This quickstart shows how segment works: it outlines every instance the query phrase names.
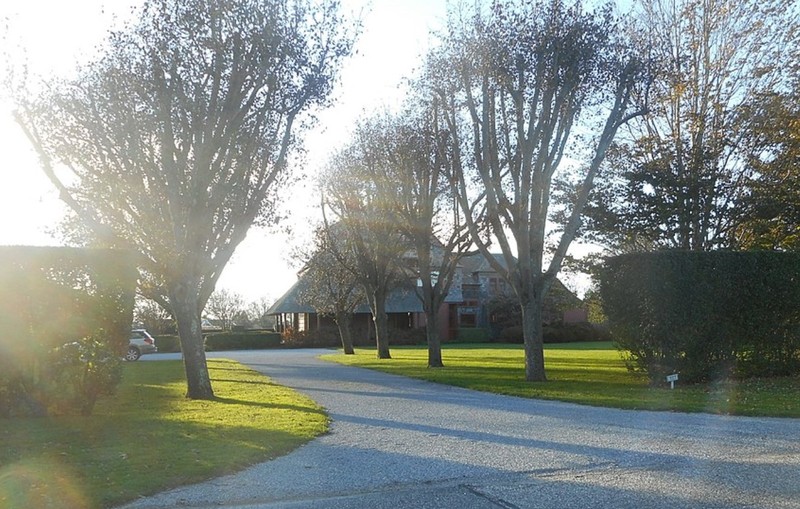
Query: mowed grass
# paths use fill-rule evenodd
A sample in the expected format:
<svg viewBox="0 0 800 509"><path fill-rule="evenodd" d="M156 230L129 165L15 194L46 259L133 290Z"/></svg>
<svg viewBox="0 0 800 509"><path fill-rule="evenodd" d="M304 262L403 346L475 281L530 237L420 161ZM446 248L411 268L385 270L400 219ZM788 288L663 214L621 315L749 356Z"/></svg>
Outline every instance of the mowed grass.
<svg viewBox="0 0 800 509"><path fill-rule="evenodd" d="M32 508L92 508L107 507L170 488L233 472L252 464L284 454L327 430L328 419L323 410L310 399L284 387L273 384L268 378L233 361L209 359L209 369L217 401L193 401L184 398L186 388L183 367L179 361L125 363L123 382L115 397L99 401L93 416L43 419L0 419L0 507L9 509Z"/></svg>
<svg viewBox="0 0 800 509"><path fill-rule="evenodd" d="M554 400L604 407L759 416L800 417L800 378L757 379L742 381L722 381L710 384L688 385L679 382L673 391L666 382L660 387L650 387L645 376L630 372L618 352L611 343L575 343L545 346L546 383L524 382L524 354L521 345L445 345L443 351L444 369L427 369L427 347L391 348L392 360L377 360L374 350L358 350L353 357L340 354L324 355L323 359L476 390L532 398Z"/></svg>

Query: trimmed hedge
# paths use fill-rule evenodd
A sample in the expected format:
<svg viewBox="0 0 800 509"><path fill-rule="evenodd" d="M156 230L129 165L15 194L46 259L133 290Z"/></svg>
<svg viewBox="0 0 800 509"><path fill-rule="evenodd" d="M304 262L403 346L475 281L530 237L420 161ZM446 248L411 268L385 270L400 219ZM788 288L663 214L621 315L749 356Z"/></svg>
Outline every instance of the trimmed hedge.
<svg viewBox="0 0 800 509"><path fill-rule="evenodd" d="M154 336L155 342L159 353L170 353L181 352L180 338L178 335L166 334Z"/></svg>
<svg viewBox="0 0 800 509"><path fill-rule="evenodd" d="M455 342L466 343L477 343L488 342L490 337L490 333L488 329L484 328L458 328Z"/></svg>
<svg viewBox="0 0 800 509"><path fill-rule="evenodd" d="M662 383L666 374L679 373L684 381L704 381L730 376L746 377L794 375L800 373L800 253L756 252L670 252L630 254L609 258L599 275L602 296L611 331L621 349L629 352L629 367L646 372L653 383Z"/></svg>
<svg viewBox="0 0 800 509"><path fill-rule="evenodd" d="M205 339L205 350L210 351L237 350L264 349L277 348L281 346L282 339L280 333L272 332L227 332L207 335Z"/></svg>
<svg viewBox="0 0 800 509"><path fill-rule="evenodd" d="M341 346L341 340L337 326L324 326L319 329L298 332L290 330L282 334L283 347L288 348L335 348Z"/></svg>
<svg viewBox="0 0 800 509"><path fill-rule="evenodd" d="M548 344L559 343L588 342L601 341L611 341L612 339L609 332L605 327L587 322L580 322L576 323L562 323L548 324L543 326L543 342ZM523 327L520 325L503 328L496 339L498 342L523 344Z"/></svg>

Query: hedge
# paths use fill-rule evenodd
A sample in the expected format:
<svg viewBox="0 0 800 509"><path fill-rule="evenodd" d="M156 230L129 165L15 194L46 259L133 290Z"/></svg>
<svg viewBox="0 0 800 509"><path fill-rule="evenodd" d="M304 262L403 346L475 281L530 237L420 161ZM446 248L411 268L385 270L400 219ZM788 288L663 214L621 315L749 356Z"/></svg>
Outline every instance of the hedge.
<svg viewBox="0 0 800 509"><path fill-rule="evenodd" d="M611 335L605 327L587 322L579 322L575 323L561 323L547 324L543 326L543 342L548 344L561 343L605 341L611 341ZM496 339L499 342L523 344L523 329L521 325L516 325L509 327L503 328L499 333Z"/></svg>
<svg viewBox="0 0 800 509"><path fill-rule="evenodd" d="M170 353L181 352L180 338L178 335L166 334L154 336L155 342L159 353Z"/></svg>
<svg viewBox="0 0 800 509"><path fill-rule="evenodd" d="M120 367L116 363L127 347L132 318L137 273L135 253L116 250L13 246L0 248L0 415L11 416L78 412L89 414L97 397L112 393L119 380Z"/></svg>
<svg viewBox="0 0 800 509"><path fill-rule="evenodd" d="M281 346L282 339L280 333L272 332L227 332L207 335L205 339L205 347L207 351L238 350L262 349L277 348Z"/></svg>
<svg viewBox="0 0 800 509"><path fill-rule="evenodd" d="M468 343L477 343L488 342L490 335L489 330L485 328L458 328L455 342Z"/></svg>
<svg viewBox="0 0 800 509"><path fill-rule="evenodd" d="M629 352L629 366L633 369L645 371L653 383L662 382L665 375L677 372L684 381L703 381L732 376L740 377L793 375L800 373L800 253L756 252L669 252L630 254L607 259L599 275L601 292L611 331L621 349Z"/></svg>

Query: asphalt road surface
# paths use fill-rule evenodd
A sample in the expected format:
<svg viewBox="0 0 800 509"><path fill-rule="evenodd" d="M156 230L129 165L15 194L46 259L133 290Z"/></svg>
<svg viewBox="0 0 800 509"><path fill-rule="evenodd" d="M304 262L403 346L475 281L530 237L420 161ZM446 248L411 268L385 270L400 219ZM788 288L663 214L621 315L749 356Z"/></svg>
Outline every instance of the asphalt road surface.
<svg viewBox="0 0 800 509"><path fill-rule="evenodd" d="M248 468L240 473L146 497L124 507L129 509L187 507L355 509L588 508L800 508L800 420L616 410L485 394L316 360L320 350L227 352L214 355L236 359L307 395L326 408L332 420L331 431L284 457ZM164 358L156 353L141 360Z"/></svg>

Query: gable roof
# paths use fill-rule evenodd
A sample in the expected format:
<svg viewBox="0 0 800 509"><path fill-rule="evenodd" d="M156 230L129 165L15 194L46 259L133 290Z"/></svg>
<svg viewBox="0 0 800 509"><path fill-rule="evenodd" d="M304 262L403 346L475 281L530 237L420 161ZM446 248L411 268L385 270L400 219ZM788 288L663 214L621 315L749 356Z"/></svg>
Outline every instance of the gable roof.
<svg viewBox="0 0 800 509"><path fill-rule="evenodd" d="M301 274L300 279L281 297L267 310L267 315L275 315L285 313L317 313L316 308L301 301L300 297L308 284ZM423 309L421 301L413 288L401 287L392 290L386 298L386 313L422 313ZM355 309L354 313L370 313L369 305L365 302L361 304Z"/></svg>
<svg viewBox="0 0 800 509"><path fill-rule="evenodd" d="M495 272L490 263L482 253L476 253L462 258L461 263L466 272L472 273L481 272ZM504 255L500 253L491 253L491 255L502 267L507 268Z"/></svg>
<svg viewBox="0 0 800 509"><path fill-rule="evenodd" d="M295 284L268 309L266 315L275 315L285 313L314 313L317 311L313 307L300 301L300 295L308 288L308 281L301 276Z"/></svg>

